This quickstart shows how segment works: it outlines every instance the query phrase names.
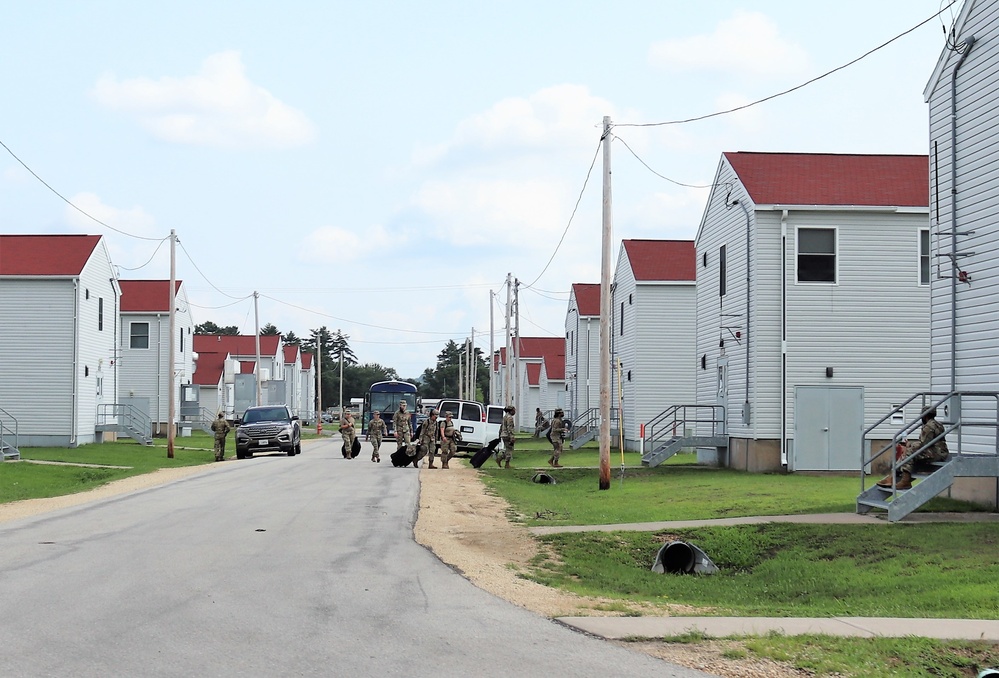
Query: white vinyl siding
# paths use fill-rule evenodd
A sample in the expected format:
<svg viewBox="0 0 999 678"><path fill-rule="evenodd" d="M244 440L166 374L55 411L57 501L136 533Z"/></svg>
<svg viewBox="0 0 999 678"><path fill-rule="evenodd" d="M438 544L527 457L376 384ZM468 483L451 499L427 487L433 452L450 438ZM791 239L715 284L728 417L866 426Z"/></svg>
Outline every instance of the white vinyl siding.
<svg viewBox="0 0 999 678"><path fill-rule="evenodd" d="M640 425L648 422L672 405L689 404L695 402L695 346L692 340L695 334L695 281L636 281L626 250L621 246L614 276L614 301L619 315L623 304L624 316L615 319L619 327L623 319L624 333L616 337L612 345L614 352L614 369L612 373L612 407L619 407L618 384L620 379L625 444L628 449L639 449Z"/></svg>
<svg viewBox="0 0 999 678"><path fill-rule="evenodd" d="M889 406L927 388L929 377L929 290L918 283L919 230L928 227L928 216L920 210L903 211L848 209L789 210L786 222L786 240L782 233L783 210L754 206L725 158L721 158L715 185L733 184L730 197L750 207L751 288L748 295L750 323L746 325L747 293L746 219L742 211L725 209L726 189L713 189L696 239L697 251L708 253L707 265L699 255L697 274L697 403L714 405L717 395L717 366L723 352L728 361L728 432L735 438L779 440L781 432L782 285L786 294L786 435L794 437L793 389L799 385L864 386L866 422L872 423L888 412ZM835 228L837 283L796 283L797 257L796 232L800 229ZM716 253L726 243L728 287L726 296L719 298L719 268ZM747 395L751 406L750 425L744 425L740 415ZM826 378L826 367L833 367L833 378ZM741 327L741 337L732 336Z"/></svg>
<svg viewBox="0 0 999 678"><path fill-rule="evenodd" d="M0 380L0 406L17 419L21 436L59 436L67 445L72 434L72 423L75 331L74 322L76 302L74 281L70 279L26 279L0 278L0 368L3 376Z"/></svg>
<svg viewBox="0 0 999 678"><path fill-rule="evenodd" d="M999 269L994 263L999 259L999 163L999 135L994 134L999 121L999 1L967 0L958 27L958 43L973 35L977 39L956 76L956 168L951 160L951 81L960 54L943 49L936 72L924 92L929 105L931 232L931 379L933 391L966 390L999 391L999 369L996 358L999 347ZM994 432L978 433L971 428L962 434L964 452L994 452ZM996 413L965 409L963 414L970 418L994 418ZM957 231L957 269L951 266L953 244L951 233ZM952 201L956 189L956 230L952 223ZM965 270L968 282L953 281L957 272ZM952 328L956 328L955 351L951 354ZM952 305L952 282L956 292L956 307ZM956 186L952 185L952 172L956 173Z"/></svg>

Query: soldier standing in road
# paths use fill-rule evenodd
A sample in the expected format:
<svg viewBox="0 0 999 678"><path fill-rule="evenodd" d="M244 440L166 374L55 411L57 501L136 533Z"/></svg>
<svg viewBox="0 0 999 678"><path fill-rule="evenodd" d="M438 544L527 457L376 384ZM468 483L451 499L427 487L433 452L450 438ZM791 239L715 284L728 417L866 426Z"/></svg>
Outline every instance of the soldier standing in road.
<svg viewBox="0 0 999 678"><path fill-rule="evenodd" d="M438 468L434 464L438 441L438 433L437 410L431 410L428 420L422 424L419 442L429 456L429 460L427 468L432 469Z"/></svg>
<svg viewBox="0 0 999 678"><path fill-rule="evenodd" d="M343 440L343 444L346 458L353 459L352 449L356 435L353 416L349 410L343 409L339 424L339 429Z"/></svg>
<svg viewBox="0 0 999 678"><path fill-rule="evenodd" d="M406 409L406 401L401 400L399 404L399 409L393 414L393 425L397 446L401 446L405 445L408 454L412 455L412 429L411 416Z"/></svg>
<svg viewBox="0 0 999 678"><path fill-rule="evenodd" d="M562 468L559 462L560 456L563 450L563 445L565 428L563 419L564 415L563 410L557 408L554 413L549 434L550 440L553 446L553 454L548 461L549 465L556 468Z"/></svg>
<svg viewBox="0 0 999 678"><path fill-rule="evenodd" d="M373 450L371 460L373 462L380 462L380 457L379 450L383 436L386 431L386 424L381 418L379 411L375 410L372 414L372 417L368 424L367 440L372 441Z"/></svg>
<svg viewBox="0 0 999 678"><path fill-rule="evenodd" d="M225 458L225 444L227 435L231 428L228 423L224 418L224 414L220 412L216 420L212 422L210 427L214 434L214 445L215 461L223 461Z"/></svg>
<svg viewBox="0 0 999 678"><path fill-rule="evenodd" d="M440 429L439 433L442 467L444 469L449 469L449 460L455 455L457 450L456 443L457 430L452 420L452 411L446 411L444 421L440 423Z"/></svg>
<svg viewBox="0 0 999 678"><path fill-rule="evenodd" d="M515 436L516 426L514 421L514 417L516 410L514 406L509 405L503 408L505 413L501 424L500 437L503 443L503 449L496 452L496 459L498 466L503 467L503 462L505 459L505 468L510 468L515 442Z"/></svg>

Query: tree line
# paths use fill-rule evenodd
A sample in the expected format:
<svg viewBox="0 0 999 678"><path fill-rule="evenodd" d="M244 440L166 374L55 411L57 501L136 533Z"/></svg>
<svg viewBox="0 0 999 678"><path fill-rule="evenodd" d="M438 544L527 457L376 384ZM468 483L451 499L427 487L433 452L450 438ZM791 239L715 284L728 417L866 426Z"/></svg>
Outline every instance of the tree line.
<svg viewBox="0 0 999 678"><path fill-rule="evenodd" d="M339 331L332 332L325 326L310 330L308 338L302 339L293 332L283 333L273 324L269 323L260 329L262 335L279 335L283 345L298 345L303 353L321 356L321 394L324 408L338 406L342 387L343 402L348 405L351 398L362 398L372 383L394 379L417 384L421 397L432 398L457 397L459 392L459 372L463 370L465 347L450 339L439 353L434 367L425 369L419 378L401 378L395 368L375 363L360 363L349 343L349 336ZM488 364L481 350L476 348L474 354L476 395L473 399L485 402L488 396ZM220 326L210 321L195 326L195 334L240 335L237 326Z"/></svg>

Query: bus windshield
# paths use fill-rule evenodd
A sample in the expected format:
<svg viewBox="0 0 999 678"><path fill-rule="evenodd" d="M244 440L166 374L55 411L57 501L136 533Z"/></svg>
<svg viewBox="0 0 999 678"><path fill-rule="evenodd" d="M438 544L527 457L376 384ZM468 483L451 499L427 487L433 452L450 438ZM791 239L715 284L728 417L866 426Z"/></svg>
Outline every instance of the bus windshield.
<svg viewBox="0 0 999 678"><path fill-rule="evenodd" d="M416 424L415 419L418 407L417 390L415 385L407 382L392 381L373 383L366 394L362 422L362 430L366 431L373 411L380 411L382 420L386 423L386 433L390 436L394 436L394 429L393 416L399 408L400 401L404 401L411 418L411 426L414 431Z"/></svg>

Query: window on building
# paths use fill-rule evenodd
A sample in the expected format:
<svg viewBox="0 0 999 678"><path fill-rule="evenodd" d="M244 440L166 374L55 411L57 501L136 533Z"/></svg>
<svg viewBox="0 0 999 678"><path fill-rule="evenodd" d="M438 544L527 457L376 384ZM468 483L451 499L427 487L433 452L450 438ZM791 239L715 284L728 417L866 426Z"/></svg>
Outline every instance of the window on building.
<svg viewBox="0 0 999 678"><path fill-rule="evenodd" d="M182 355L184 352L184 330L182 327L180 330L180 335L179 350Z"/></svg>
<svg viewBox="0 0 999 678"><path fill-rule="evenodd" d="M919 285L930 285L930 234L929 229L920 229L919 234Z"/></svg>
<svg viewBox="0 0 999 678"><path fill-rule="evenodd" d="M725 296L727 291L727 254L726 245L722 245L719 249L719 296Z"/></svg>
<svg viewBox="0 0 999 678"><path fill-rule="evenodd" d="M797 282L808 282L837 283L836 239L836 230L832 228L799 228L797 232Z"/></svg>
<svg viewBox="0 0 999 678"><path fill-rule="evenodd" d="M149 322L132 322L130 325L130 334L129 347L132 349L149 349Z"/></svg>
<svg viewBox="0 0 999 678"><path fill-rule="evenodd" d="M98 330L103 332L103 298L98 298Z"/></svg>
<svg viewBox="0 0 999 678"><path fill-rule="evenodd" d="M620 335L623 336L624 334L624 303L622 300L620 307Z"/></svg>

